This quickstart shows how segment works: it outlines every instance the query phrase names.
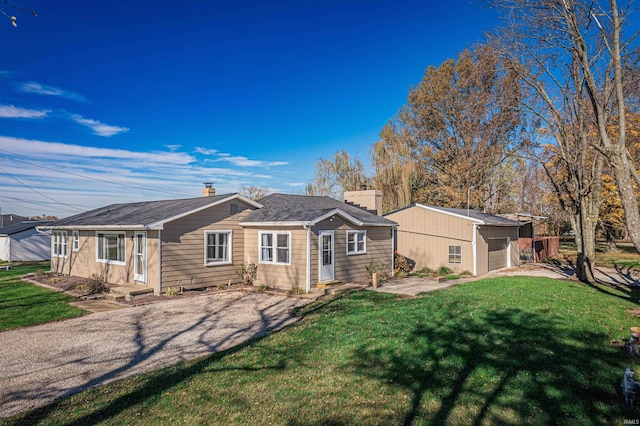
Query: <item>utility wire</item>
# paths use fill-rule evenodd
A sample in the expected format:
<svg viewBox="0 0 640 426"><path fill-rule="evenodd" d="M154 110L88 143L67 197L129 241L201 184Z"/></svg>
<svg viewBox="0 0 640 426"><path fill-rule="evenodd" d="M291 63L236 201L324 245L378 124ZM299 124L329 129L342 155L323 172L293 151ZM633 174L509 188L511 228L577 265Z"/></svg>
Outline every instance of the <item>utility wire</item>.
<svg viewBox="0 0 640 426"><path fill-rule="evenodd" d="M186 193L181 193L170 191L162 190L152 187L148 187L140 185L134 185L107 180L84 175L54 168L22 160L17 159L14 157L9 156L0 154L0 158L4 158L9 160L18 162L36 167L70 175L83 178L110 184L114 185L118 185L128 187L136 189L142 189L174 195L186 196ZM12 152L0 149L0 152L4 152L13 155L17 155Z"/></svg>
<svg viewBox="0 0 640 426"><path fill-rule="evenodd" d="M25 183L5 170L4 168L0 167L0 171L1 170L8 176L15 180L22 185L43 197L60 204L71 208L77 211L84 211L84 209L80 207L71 205L58 200L46 195Z"/></svg>
<svg viewBox="0 0 640 426"><path fill-rule="evenodd" d="M41 201L32 200L0 195L0 199L10 200L25 203L37 205L43 207L50 207L51 204L58 205L60 204L60 202L46 201L41 200ZM68 209L64 207L58 207L59 210L73 211L77 211L77 209ZM91 209L96 208L93 206L89 207L85 206L83 210Z"/></svg>

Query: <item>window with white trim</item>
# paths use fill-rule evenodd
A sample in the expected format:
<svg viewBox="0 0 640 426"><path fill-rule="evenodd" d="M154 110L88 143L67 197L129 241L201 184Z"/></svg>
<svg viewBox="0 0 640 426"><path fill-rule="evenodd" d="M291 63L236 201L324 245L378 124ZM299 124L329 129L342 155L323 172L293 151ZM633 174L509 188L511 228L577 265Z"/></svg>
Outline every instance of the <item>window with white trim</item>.
<svg viewBox="0 0 640 426"><path fill-rule="evenodd" d="M450 245L449 248L449 263L461 263L462 259L461 258L461 246L457 245Z"/></svg>
<svg viewBox="0 0 640 426"><path fill-rule="evenodd" d="M259 235L259 253L261 263L290 264L290 232L260 232Z"/></svg>
<svg viewBox="0 0 640 426"><path fill-rule="evenodd" d="M347 254L362 254L366 253L366 230L362 230L358 231L348 230L347 233Z"/></svg>
<svg viewBox="0 0 640 426"><path fill-rule="evenodd" d="M72 231L72 249L74 252L78 252L80 248L80 240L79 231Z"/></svg>
<svg viewBox="0 0 640 426"><path fill-rule="evenodd" d="M228 264L232 262L232 231L217 231L205 231L205 265Z"/></svg>
<svg viewBox="0 0 640 426"><path fill-rule="evenodd" d="M97 261L107 263L125 264L126 242L126 234L123 232L97 232L97 247L96 252Z"/></svg>
<svg viewBox="0 0 640 426"><path fill-rule="evenodd" d="M53 231L52 240L52 244L53 248L52 249L54 257L67 257L68 241L68 236L67 231Z"/></svg>

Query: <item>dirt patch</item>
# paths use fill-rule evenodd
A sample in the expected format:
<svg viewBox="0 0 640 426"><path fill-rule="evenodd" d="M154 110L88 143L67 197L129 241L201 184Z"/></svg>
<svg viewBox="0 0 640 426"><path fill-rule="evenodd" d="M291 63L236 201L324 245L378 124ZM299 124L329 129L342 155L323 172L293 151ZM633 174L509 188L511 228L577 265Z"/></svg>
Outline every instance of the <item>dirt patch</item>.
<svg viewBox="0 0 640 426"><path fill-rule="evenodd" d="M78 287L85 285L89 280L85 278L73 276L57 275L48 274L46 275L30 275L24 278L28 281L41 284L46 287L65 292L76 297L81 297L88 294L86 290Z"/></svg>

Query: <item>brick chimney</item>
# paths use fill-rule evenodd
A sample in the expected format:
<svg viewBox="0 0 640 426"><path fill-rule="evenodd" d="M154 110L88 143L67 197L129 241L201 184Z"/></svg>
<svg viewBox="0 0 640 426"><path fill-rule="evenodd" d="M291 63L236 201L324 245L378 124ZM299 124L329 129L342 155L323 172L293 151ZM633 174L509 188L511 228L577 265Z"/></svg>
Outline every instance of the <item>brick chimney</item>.
<svg viewBox="0 0 640 426"><path fill-rule="evenodd" d="M215 196L216 192L215 188L213 186L213 182L204 182L205 187L202 190L202 196L205 197L210 197Z"/></svg>
<svg viewBox="0 0 640 426"><path fill-rule="evenodd" d="M370 211L371 211L380 216L382 215L382 194L380 190L367 189L367 185L360 185L360 189L355 191L345 191L343 195L344 201L350 203L358 205L365 208Z"/></svg>

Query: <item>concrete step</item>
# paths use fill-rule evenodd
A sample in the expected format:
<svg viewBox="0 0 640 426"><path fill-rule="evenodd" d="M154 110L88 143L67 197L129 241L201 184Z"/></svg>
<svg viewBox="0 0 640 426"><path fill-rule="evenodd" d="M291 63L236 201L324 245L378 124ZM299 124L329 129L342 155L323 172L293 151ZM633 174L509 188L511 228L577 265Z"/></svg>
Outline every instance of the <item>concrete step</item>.
<svg viewBox="0 0 640 426"><path fill-rule="evenodd" d="M103 295L105 300L117 302L121 302L125 301L125 295L118 293L107 293Z"/></svg>
<svg viewBox="0 0 640 426"><path fill-rule="evenodd" d="M306 293L308 298L315 298L326 295L332 295L351 290L356 289L360 289L364 286L357 284L345 283L339 283L339 284L326 288L312 288L310 293ZM303 294L301 297L305 297Z"/></svg>
<svg viewBox="0 0 640 426"><path fill-rule="evenodd" d="M129 301L134 300L137 298L153 294L153 289L149 287L135 286L111 286L109 290L110 292L105 295L107 298L110 294L117 299L108 299L111 300L120 301L125 300ZM120 296L123 299L119 299Z"/></svg>

